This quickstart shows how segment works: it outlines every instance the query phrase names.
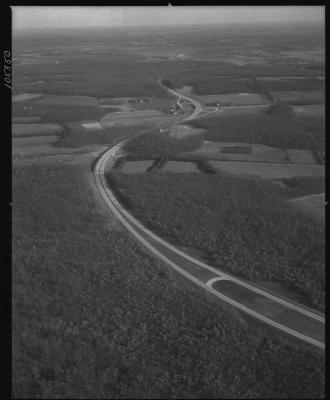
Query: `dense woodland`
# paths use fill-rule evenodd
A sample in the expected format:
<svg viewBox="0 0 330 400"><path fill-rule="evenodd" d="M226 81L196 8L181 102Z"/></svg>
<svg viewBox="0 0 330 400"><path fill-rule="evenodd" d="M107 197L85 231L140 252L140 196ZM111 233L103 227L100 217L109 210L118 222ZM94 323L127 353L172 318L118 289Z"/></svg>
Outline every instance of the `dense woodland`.
<svg viewBox="0 0 330 400"><path fill-rule="evenodd" d="M25 102L13 103L12 112L13 116L27 117L32 116L40 116L40 122L51 123L60 123L91 120L98 120L108 113L119 110L115 108L102 108L95 106L89 106L61 104L40 104L33 102Z"/></svg>
<svg viewBox="0 0 330 400"><path fill-rule="evenodd" d="M36 165L12 167L12 398L194 398L324 398L324 355L315 348L257 324L227 305L220 304L199 288L177 276L174 271L152 256L123 229L105 206L95 186L92 158L77 158L52 164L35 161ZM119 29L64 29L13 35L13 57L15 73L12 94L31 93L92 96L107 104L117 103L117 97L174 98L156 82L162 75L171 87L193 86L196 94L261 93L271 99L270 90L322 90L322 84L314 78L324 74L324 61L303 61L283 56L281 52L299 48L306 49L324 45L324 36L316 29L275 29L268 25L245 27L239 34L210 29L196 31L159 27L150 35L132 26L126 33ZM324 181L300 177L284 180L285 188L256 179L233 178L219 173L205 160L198 160L198 167L209 174L174 174L153 172L131 176L114 171L107 177L121 200L141 221L170 242L201 251L210 264L248 279L286 283L307 304L324 311L324 229L287 204L287 198L324 191ZM83 120L95 120L116 109L73 105L39 105L33 101L13 103L13 116L40 116L40 122L58 122L65 128L55 147L80 147L92 144L114 144L127 137L145 133L127 146L133 157L153 157L158 167L178 153L197 149L204 139L231 142L262 143L280 147L318 150L320 160L324 158L325 129L323 118L296 117L287 105L272 106L269 112L256 115L208 118L189 123L208 132L177 139L138 125L88 131L77 122ZM232 53L257 47L270 63L261 65L235 65L225 61ZM307 77L301 80L259 82L258 77ZM37 62L24 62L24 56L26 52L37 53ZM91 48L89 53L80 52L85 45ZM188 59L176 57L180 53L188 54Z"/></svg>
<svg viewBox="0 0 330 400"><path fill-rule="evenodd" d="M40 165L13 169L13 262L12 269L13 323L12 327L13 347L13 398L322 398L324 394L324 359L315 350L301 344L268 338L262 329L250 326L214 303L196 288L181 285L167 268L149 255L115 224L110 231L93 192L87 183L88 165L51 165L47 167ZM181 180L177 190L180 195L186 188ZM167 200L166 193L157 185L157 192ZM172 207L168 207L174 223L176 218ZM190 201L187 208L195 216ZM182 214L182 206L175 209ZM177 198L171 190L173 201Z"/></svg>
<svg viewBox="0 0 330 400"><path fill-rule="evenodd" d="M123 175L115 171L111 175L111 182L115 184L118 190L125 188L120 197L137 217L149 227L174 243L203 251L210 263L224 270L255 281L262 280L281 282L303 296L308 304L324 311L324 259L325 255L324 240L324 229L284 201L288 198L288 188L284 192L272 183L256 178L245 179L224 174L208 175L168 173L154 174Z"/></svg>
<svg viewBox="0 0 330 400"><path fill-rule="evenodd" d="M194 121L186 123L195 127L204 129L207 131L205 139L213 141L236 142L258 143L283 148L288 148L318 150L324 150L325 144L325 122L324 118L303 116L296 116L292 111L289 106L281 104L275 106L268 111L259 113L255 115L216 116Z"/></svg>

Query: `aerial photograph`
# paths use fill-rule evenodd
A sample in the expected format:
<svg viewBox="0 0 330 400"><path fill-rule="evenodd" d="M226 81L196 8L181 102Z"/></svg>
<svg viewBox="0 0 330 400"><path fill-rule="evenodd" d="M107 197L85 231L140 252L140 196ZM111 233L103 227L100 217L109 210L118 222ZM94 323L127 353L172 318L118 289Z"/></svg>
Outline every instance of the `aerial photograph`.
<svg viewBox="0 0 330 400"><path fill-rule="evenodd" d="M241 6L11 6L12 26L12 48L4 51L5 86L11 89L12 194L11 341L11 390L13 399L323 399L325 393L325 6Z"/></svg>

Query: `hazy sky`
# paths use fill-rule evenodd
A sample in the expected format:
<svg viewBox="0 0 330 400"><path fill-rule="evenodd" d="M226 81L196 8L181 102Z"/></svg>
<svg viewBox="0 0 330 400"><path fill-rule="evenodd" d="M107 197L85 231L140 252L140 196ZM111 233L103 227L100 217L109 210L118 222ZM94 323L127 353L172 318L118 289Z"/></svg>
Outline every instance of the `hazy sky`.
<svg viewBox="0 0 330 400"><path fill-rule="evenodd" d="M323 23L324 15L324 6L221 6L195 7L191 6L155 7L134 7L76 6L12 6L13 28L27 28L97 26L153 25L164 24L189 24L220 23L261 22L266 21L290 21L295 22L308 20Z"/></svg>

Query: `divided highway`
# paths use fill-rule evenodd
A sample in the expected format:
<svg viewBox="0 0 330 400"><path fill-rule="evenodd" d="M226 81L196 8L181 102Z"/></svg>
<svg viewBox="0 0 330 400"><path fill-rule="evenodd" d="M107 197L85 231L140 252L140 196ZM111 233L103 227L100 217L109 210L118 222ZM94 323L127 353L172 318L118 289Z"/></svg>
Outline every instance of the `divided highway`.
<svg viewBox="0 0 330 400"><path fill-rule="evenodd" d="M94 172L97 186L106 204L117 218L130 233L151 252L180 274L212 295L265 324L321 349L325 348L324 316L320 313L309 308L284 298L224 272L186 254L157 236L138 221L119 203L107 182L105 176L105 171L112 168L117 158L121 157L122 147L132 138L129 138L113 146L100 157L95 166ZM166 88L176 95L183 97L195 105L195 109L192 115L196 118L202 109L196 101Z"/></svg>

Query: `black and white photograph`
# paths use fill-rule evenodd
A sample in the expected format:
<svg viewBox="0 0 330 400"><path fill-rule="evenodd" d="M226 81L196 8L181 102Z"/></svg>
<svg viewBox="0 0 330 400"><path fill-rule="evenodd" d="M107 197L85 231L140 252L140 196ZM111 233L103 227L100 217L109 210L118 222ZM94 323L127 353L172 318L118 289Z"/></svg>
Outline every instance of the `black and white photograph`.
<svg viewBox="0 0 330 400"><path fill-rule="evenodd" d="M160 6L90 5L11 5L11 45L3 49L3 89L9 96L11 119L11 396L15 399L325 399L325 209L325 5L177 5L173 2Z"/></svg>

